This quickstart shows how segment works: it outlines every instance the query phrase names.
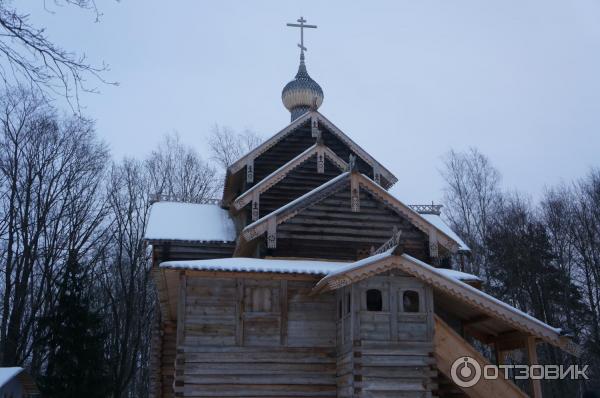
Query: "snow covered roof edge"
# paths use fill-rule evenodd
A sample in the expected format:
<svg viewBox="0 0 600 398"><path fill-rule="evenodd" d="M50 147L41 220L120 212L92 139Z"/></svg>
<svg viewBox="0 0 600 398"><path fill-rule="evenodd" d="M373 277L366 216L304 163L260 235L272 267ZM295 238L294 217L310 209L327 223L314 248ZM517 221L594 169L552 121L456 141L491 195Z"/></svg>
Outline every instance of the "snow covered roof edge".
<svg viewBox="0 0 600 398"><path fill-rule="evenodd" d="M144 237L147 241L165 241L216 242L235 242L236 238L235 226L227 211L214 204L204 204L162 201L152 204Z"/></svg>

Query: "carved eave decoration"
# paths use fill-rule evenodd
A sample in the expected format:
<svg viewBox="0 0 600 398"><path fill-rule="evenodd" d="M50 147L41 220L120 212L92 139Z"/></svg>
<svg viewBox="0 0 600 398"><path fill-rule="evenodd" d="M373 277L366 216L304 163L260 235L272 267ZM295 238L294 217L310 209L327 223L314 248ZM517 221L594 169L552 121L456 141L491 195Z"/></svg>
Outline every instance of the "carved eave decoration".
<svg viewBox="0 0 600 398"><path fill-rule="evenodd" d="M238 197L233 203L233 207L237 212L252 202L252 221L258 220L258 206L260 196L286 177L289 173L314 156L317 158L317 173L325 173L324 164L326 158L340 170L345 172L348 168L348 164L334 153L331 149L319 142L318 142L269 175Z"/></svg>
<svg viewBox="0 0 600 398"><path fill-rule="evenodd" d="M456 253L459 247L457 242L429 222L416 212L390 194L385 189L363 174L356 171L348 171L334 178L297 199L250 224L243 229L238 246L243 242L249 242L267 232L267 247L276 248L276 229L278 225L296 216L299 212L344 188L350 182L351 196L350 200L352 211L360 212L359 190L363 188L376 198L405 218L429 237L430 245L430 254L433 258L438 256L438 243L452 253Z"/></svg>
<svg viewBox="0 0 600 398"><path fill-rule="evenodd" d="M580 356L581 348L568 337L560 334L556 329L528 315L461 281L443 275L432 266L403 253L399 250L392 249L384 253L378 254L357 262L338 272L330 274L317 283L313 291L316 294L338 289L381 273L396 269L410 275L440 291L477 310L483 316L498 320L520 332L530 335L547 342L573 355Z"/></svg>
<svg viewBox="0 0 600 398"><path fill-rule="evenodd" d="M243 179L250 183L254 183L254 162L257 158L275 145L280 141L310 120L311 129L313 137L317 138L320 133L319 127L323 126L334 135L373 169L374 179L378 181L382 177L389 182L385 188L388 189L397 182L397 178L386 168L376 160L331 122L315 109L306 113L292 122L287 126L276 134L249 152L227 168L223 197L223 202L226 206L233 201L233 196L237 193L233 192L233 187ZM239 172L246 168L246 175L242 176Z"/></svg>

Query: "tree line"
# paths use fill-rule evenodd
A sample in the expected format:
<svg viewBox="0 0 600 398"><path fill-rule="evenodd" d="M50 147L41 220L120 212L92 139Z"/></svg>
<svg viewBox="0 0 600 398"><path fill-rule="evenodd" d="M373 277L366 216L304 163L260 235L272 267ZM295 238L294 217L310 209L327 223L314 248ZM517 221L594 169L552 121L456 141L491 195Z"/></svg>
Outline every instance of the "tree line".
<svg viewBox="0 0 600 398"><path fill-rule="evenodd" d="M464 271L481 276L485 282L484 289L500 299L571 335L583 347L583 356L578 359L547 345L541 345L540 360L547 364L570 365L574 364L589 365L587 374L591 380L575 382L568 380L544 382L544 397L578 397L586 391L600 388L600 168L591 169L588 174L575 181L547 188L537 202L520 192L502 190L500 184L501 176L487 157L474 148L463 152L450 151L445 158L441 172L445 180L444 213L452 226L472 249L472 253L461 265Z"/></svg>
<svg viewBox="0 0 600 398"><path fill-rule="evenodd" d="M0 316L0 366L26 366L36 379L45 396L143 397L148 395L148 364L152 325L156 316L155 293L150 275L150 257L143 239L152 194L175 196L183 200L204 201L220 196L223 165L258 142L258 137L252 132L237 133L215 125L208 143L213 155L209 161L204 160L197 151L183 144L177 136L166 136L156 149L143 159L127 158L117 161L112 159L106 145L97 137L93 122L79 116L64 117L35 89L17 87L3 92L0 101L0 294L2 308Z"/></svg>

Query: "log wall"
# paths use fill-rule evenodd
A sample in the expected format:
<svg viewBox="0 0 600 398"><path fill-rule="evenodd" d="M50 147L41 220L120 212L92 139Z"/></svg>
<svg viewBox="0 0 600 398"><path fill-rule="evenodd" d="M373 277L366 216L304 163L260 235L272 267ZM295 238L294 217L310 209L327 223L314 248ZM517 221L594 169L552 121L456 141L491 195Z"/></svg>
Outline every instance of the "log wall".
<svg viewBox="0 0 600 398"><path fill-rule="evenodd" d="M181 285L184 290L179 297L182 309L178 312L178 327L182 328L178 338L175 396L190 397L319 397L336 397L336 348L335 298L333 294L309 296L315 280L254 279L246 278L200 278L188 277Z"/></svg>
<svg viewBox="0 0 600 398"><path fill-rule="evenodd" d="M390 275L373 277L346 288L340 289L337 294L338 318L337 397L428 397L436 388L434 381L437 374L433 354L433 308L431 289L414 278L403 275ZM419 312L407 312L403 302L404 291L413 291L419 294ZM367 291L371 289L379 290L382 295L381 310L377 311L369 310L367 306Z"/></svg>
<svg viewBox="0 0 600 398"><path fill-rule="evenodd" d="M391 237L395 228L402 230L401 241L405 252L424 261L429 262L428 236L406 219L374 197L364 189L360 190L360 212L352 212L350 200L350 183L339 191L301 211L294 217L279 225L277 231L277 248L272 251L272 256L289 257L322 258L354 261L369 255L371 248L377 248Z"/></svg>

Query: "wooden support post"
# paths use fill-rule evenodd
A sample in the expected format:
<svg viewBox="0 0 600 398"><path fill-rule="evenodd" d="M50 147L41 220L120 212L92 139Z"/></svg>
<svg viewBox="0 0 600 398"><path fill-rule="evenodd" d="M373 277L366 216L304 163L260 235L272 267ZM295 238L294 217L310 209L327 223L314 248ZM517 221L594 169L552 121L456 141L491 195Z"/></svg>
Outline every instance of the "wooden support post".
<svg viewBox="0 0 600 398"><path fill-rule="evenodd" d="M244 279L236 279L236 316L236 346L243 346L243 328L244 298L245 292L244 283Z"/></svg>
<svg viewBox="0 0 600 398"><path fill-rule="evenodd" d="M527 346L528 362L529 366L534 365L538 365L539 363L537 355L536 338L532 336L528 336L526 342ZM530 377L530 381L531 395L532 398L542 398L542 392L541 381L538 379L534 379Z"/></svg>
<svg viewBox="0 0 600 398"><path fill-rule="evenodd" d="M392 282L388 282L389 309L390 313L390 341L398 341L398 315L399 309L398 296L398 292L397 285Z"/></svg>
<svg viewBox="0 0 600 398"><path fill-rule="evenodd" d="M185 322L186 308L187 286L187 278L184 271L180 275L179 292L179 296L177 306L177 318L176 345L178 351L180 346L180 345L184 344L185 338Z"/></svg>

